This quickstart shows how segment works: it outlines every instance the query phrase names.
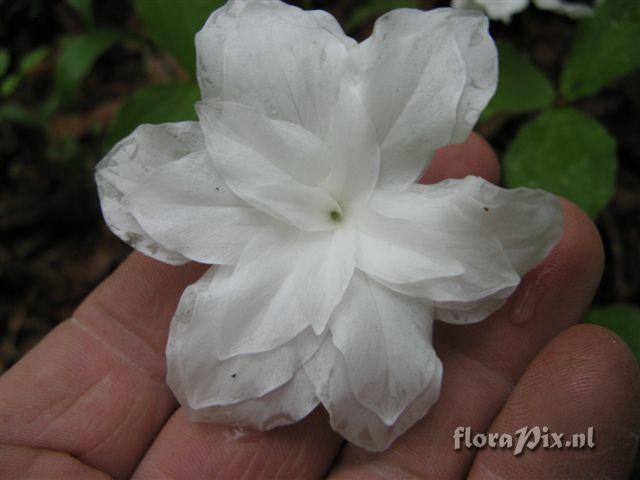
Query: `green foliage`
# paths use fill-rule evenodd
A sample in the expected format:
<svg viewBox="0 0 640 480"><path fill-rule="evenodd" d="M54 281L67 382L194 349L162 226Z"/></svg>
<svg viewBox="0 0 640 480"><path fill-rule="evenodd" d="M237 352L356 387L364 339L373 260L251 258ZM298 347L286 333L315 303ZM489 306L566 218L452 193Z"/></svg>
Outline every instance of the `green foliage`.
<svg viewBox="0 0 640 480"><path fill-rule="evenodd" d="M585 322L602 326L611 330L623 339L640 362L640 309L630 305L614 305L602 308L592 308L586 315Z"/></svg>
<svg viewBox="0 0 640 480"><path fill-rule="evenodd" d="M192 82L175 83L152 86L139 91L120 109L107 141L108 148L122 138L128 135L139 125L145 123L155 124L196 119L195 104L201 98L197 83Z"/></svg>
<svg viewBox="0 0 640 480"><path fill-rule="evenodd" d="M640 0L607 0L597 8L595 15L582 21L572 46L572 52L561 78L561 91L567 99L574 100L597 92L612 80L627 74L640 67Z"/></svg>
<svg viewBox="0 0 640 480"><path fill-rule="evenodd" d="M66 0L67 4L75 10L82 19L86 27L92 26L93 22L93 4L92 0Z"/></svg>
<svg viewBox="0 0 640 480"><path fill-rule="evenodd" d="M18 70L4 79L0 85L0 96L7 97L11 95L17 88L25 77L39 67L49 54L49 49L46 47L40 47L29 52L23 56L20 62Z"/></svg>
<svg viewBox="0 0 640 480"><path fill-rule="evenodd" d="M567 108L546 111L522 127L514 140L509 146L504 158L505 180L509 187L523 186L541 188L570 199L577 204L591 216L595 217L609 201L613 193L616 167L616 143L599 122L576 110Z"/></svg>
<svg viewBox="0 0 640 480"><path fill-rule="evenodd" d="M147 31L156 44L162 49L170 53L188 72L195 74L195 51L194 36L200 30L211 13L226 2L222 0L192 0L188 1L162 0L135 0L136 10Z"/></svg>
<svg viewBox="0 0 640 480"><path fill-rule="evenodd" d="M347 22L345 28L348 32L364 25L390 10L401 8L419 8L421 3L417 0L369 0L354 10Z"/></svg>
<svg viewBox="0 0 640 480"><path fill-rule="evenodd" d="M499 55L499 83L496 93L482 114L482 119L486 120L498 113L523 113L536 111L551 106L555 96L554 88L545 76L531 61L528 57L520 52L511 44L505 41L496 41Z"/></svg>
<svg viewBox="0 0 640 480"><path fill-rule="evenodd" d="M8 70L10 65L10 56L8 51L4 48L0 48L0 78L4 77Z"/></svg>
<svg viewBox="0 0 640 480"><path fill-rule="evenodd" d="M55 69L54 84L55 93L63 100L68 100L74 95L78 87L90 71L98 58L116 43L124 37L123 33L113 30L96 30L85 34L63 38L60 45L60 55Z"/></svg>

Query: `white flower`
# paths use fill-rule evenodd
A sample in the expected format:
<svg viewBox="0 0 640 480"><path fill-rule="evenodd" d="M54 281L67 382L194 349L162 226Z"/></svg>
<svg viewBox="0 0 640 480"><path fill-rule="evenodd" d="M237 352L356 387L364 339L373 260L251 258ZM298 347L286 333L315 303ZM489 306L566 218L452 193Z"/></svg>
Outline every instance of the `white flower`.
<svg viewBox="0 0 640 480"><path fill-rule="evenodd" d="M528 189L504 190L473 176L429 186L415 184L438 147L465 140L497 85L497 58L485 17L475 12L446 9L432 11L396 10L378 19L372 37L359 44L346 36L329 13L303 11L280 2L231 2L213 14L196 38L199 81L203 99L197 106L200 122L140 126L130 137L120 142L98 166L97 177L105 218L114 232L146 255L176 265L190 260L217 265L184 292L171 326L167 350L168 382L191 418L267 429L297 421L322 403L330 414L332 427L352 442L371 450L383 449L427 412L439 395L442 367L431 345L433 318L461 324L479 321L502 305L518 284L522 275L545 257L562 233L562 217L554 195Z"/></svg>
<svg viewBox="0 0 640 480"><path fill-rule="evenodd" d="M460 9L473 9L482 11L492 19L509 23L512 16L526 9L530 2L530 0L451 0L451 6ZM593 14L593 9L584 3L578 3L567 0L531 0L536 7L543 10L547 10L576 19L584 18Z"/></svg>

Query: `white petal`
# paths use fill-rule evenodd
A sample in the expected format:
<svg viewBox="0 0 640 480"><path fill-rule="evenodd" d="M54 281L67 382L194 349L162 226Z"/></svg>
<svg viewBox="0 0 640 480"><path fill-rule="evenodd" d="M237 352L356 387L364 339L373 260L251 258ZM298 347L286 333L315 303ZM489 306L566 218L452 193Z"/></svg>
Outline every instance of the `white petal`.
<svg viewBox="0 0 640 480"><path fill-rule="evenodd" d="M248 241L273 220L268 216L247 204L232 193L216 172L205 149L162 166L121 199L122 205L128 210L147 233L162 246L192 260L209 264L235 264Z"/></svg>
<svg viewBox="0 0 640 480"><path fill-rule="evenodd" d="M330 329L334 344L343 355L353 392L358 401L374 412L388 425L392 425L404 410L429 384L436 366L436 357L431 342L433 320L430 302L401 295L369 279L362 273L358 272L354 276L342 300L330 320Z"/></svg>
<svg viewBox="0 0 640 480"><path fill-rule="evenodd" d="M529 3L529 0L452 0L452 7L457 8L467 8L476 9L482 11L493 20L500 20L506 23L510 23L512 16L526 9Z"/></svg>
<svg viewBox="0 0 640 480"><path fill-rule="evenodd" d="M320 402L315 395L314 387L304 370L298 370L291 380L269 393L261 397L253 398L227 406L216 406L195 410L186 405L190 420L198 422L202 421L255 428L261 430L267 430L299 421L313 411Z"/></svg>
<svg viewBox="0 0 640 480"><path fill-rule="evenodd" d="M213 267L196 283L185 290L171 325L167 347L168 382L178 399L189 411L191 418L249 426L264 429L295 421L304 416L318 403L312 388L301 367L317 350L322 340L308 329L280 348L256 355L241 355L222 361L216 356L216 326L220 319L214 316L214 312L202 312L195 308L200 295L215 288L216 284L229 277L234 268L226 267L217 270Z"/></svg>
<svg viewBox="0 0 640 480"><path fill-rule="evenodd" d="M342 297L348 285L354 270L354 233L348 228L339 228L333 232L307 233L291 227L277 228L267 228L249 244L232 274L218 283L216 287L200 295L194 307L194 315L212 315L218 318L216 340L217 356L221 359L227 359L237 355L266 352L286 344L310 326L318 335L324 331L331 313Z"/></svg>
<svg viewBox="0 0 640 480"><path fill-rule="evenodd" d="M128 137L117 143L96 167L96 179L102 208L107 224L116 235L136 249L150 256L166 263L179 264L185 263L189 260L176 251L163 247L145 231L122 203L123 197L134 189L145 179L162 166L204 148L204 139L199 124L195 122L180 122L182 123L155 125L141 125Z"/></svg>
<svg viewBox="0 0 640 480"><path fill-rule="evenodd" d="M332 163L330 175L322 184L331 194L336 199L341 202L359 201L368 199L377 182L380 165L380 153L377 141L375 129L361 100L358 88L351 80L345 80L342 87L338 102L332 116L327 142L331 152Z"/></svg>
<svg viewBox="0 0 640 480"><path fill-rule="evenodd" d="M295 123L322 137L327 131L330 112L337 98L341 79L348 60L348 44L324 15L306 12L278 1L230 1L226 6L214 12L196 38L198 65L198 77L203 97L238 102L263 109L270 117Z"/></svg>
<svg viewBox="0 0 640 480"><path fill-rule="evenodd" d="M457 259L464 268L463 272L452 276L422 280L411 283L400 283L379 278L386 285L403 293L425 297L434 300L437 318L454 323L469 323L481 320L500 307L517 286L522 275L545 258L562 234L562 215L556 197L545 192L527 189L503 190L475 176L460 180L448 180L436 185L414 185L409 192L399 193L375 192L370 206L378 212L391 218L403 220L419 226L427 236L437 231L442 240L425 244L425 256L428 251L443 258L447 256Z"/></svg>
<svg viewBox="0 0 640 480"><path fill-rule="evenodd" d="M414 10L395 10L383 16L375 23L373 36L351 51L363 75L362 94L364 103L376 128L381 148L381 170L377 188L403 190L418 178L437 149L449 143L464 141L495 90L497 83L497 52L487 30L488 22L484 16L475 12L450 9L440 9L428 12Z"/></svg>
<svg viewBox="0 0 640 480"><path fill-rule="evenodd" d="M371 451L382 451L426 414L437 400L439 396L442 374L442 366L439 360L435 358L435 367L429 383L424 389L404 410L392 425L388 425L375 413L360 403L353 393L345 360L341 352L333 344L329 335L316 354L304 367L306 373L315 386L317 396L329 413L332 428L352 443Z"/></svg>
<svg viewBox="0 0 640 480"><path fill-rule="evenodd" d="M593 8L587 5L574 2L559 0L533 0L534 4L539 8L545 10L549 10L562 15L565 15L573 19L578 19L587 17L593 15Z"/></svg>
<svg viewBox="0 0 640 480"><path fill-rule="evenodd" d="M314 186L329 173L329 154L322 142L309 132L289 122L272 120L252 109L236 103L224 102L202 102L196 106L203 126L208 152L215 166L231 189L249 204L281 220L308 231L329 230L337 227L331 217L331 212L341 212L340 206L325 189Z"/></svg>

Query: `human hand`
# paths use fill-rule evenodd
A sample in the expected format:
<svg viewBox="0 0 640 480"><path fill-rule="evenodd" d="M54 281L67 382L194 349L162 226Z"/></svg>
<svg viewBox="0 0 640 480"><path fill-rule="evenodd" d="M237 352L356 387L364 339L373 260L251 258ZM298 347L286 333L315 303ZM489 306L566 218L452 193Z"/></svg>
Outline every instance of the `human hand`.
<svg viewBox="0 0 640 480"><path fill-rule="evenodd" d="M599 235L590 220L576 207L564 200L565 230L563 238L544 262L527 275L505 307L480 324L457 326L436 322L434 345L445 369L441 398L431 412L383 453L373 454L346 444L330 428L326 414L320 409L296 424L266 432L190 422L164 382L165 366L164 350L169 323L182 291L206 270L196 263L176 268L134 253L82 303L71 320L64 322L0 379L1 431L0 478L99 479L110 478L174 479L245 478L329 478L336 479L417 478L625 478L633 461L640 428L640 376L637 363L626 347L613 333L595 326L576 325L590 302L602 272L603 256ZM512 450L454 448L454 431L468 425L473 432L512 433L521 427L546 426L569 437L594 426L595 449L559 450L539 448L514 457ZM475 134L463 145L447 147L439 152L425 178L429 182L475 174L497 183L500 170L493 151Z"/></svg>

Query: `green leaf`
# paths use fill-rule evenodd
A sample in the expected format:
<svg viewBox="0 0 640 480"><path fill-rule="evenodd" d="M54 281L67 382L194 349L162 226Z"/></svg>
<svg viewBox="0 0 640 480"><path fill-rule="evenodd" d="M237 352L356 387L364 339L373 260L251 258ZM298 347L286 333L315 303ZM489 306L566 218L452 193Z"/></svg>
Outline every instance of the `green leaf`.
<svg viewBox="0 0 640 480"><path fill-rule="evenodd" d="M0 85L0 95L3 97L7 97L11 95L17 88L22 80L22 76L18 74L12 74L5 78Z"/></svg>
<svg viewBox="0 0 640 480"><path fill-rule="evenodd" d="M135 0L136 10L149 35L160 48L170 53L188 72L195 74L195 47L194 38L196 33L200 30L211 13L225 3L225 0L192 0L188 1L162 0Z"/></svg>
<svg viewBox="0 0 640 480"><path fill-rule="evenodd" d="M10 56L8 51L4 48L0 48L0 78L4 77L8 70L10 65Z"/></svg>
<svg viewBox="0 0 640 480"><path fill-rule="evenodd" d="M587 314L585 318L585 322L602 326L611 330L623 339L640 362L640 309L630 305L614 305L600 308L592 308Z"/></svg>
<svg viewBox="0 0 640 480"><path fill-rule="evenodd" d="M93 23L93 0L66 0L67 4L75 10L82 19L86 27L90 27Z"/></svg>
<svg viewBox="0 0 640 480"><path fill-rule="evenodd" d="M511 44L505 41L497 41L499 57L499 81L496 93L482 114L482 119L486 120L498 113L522 113L533 112L551 106L554 100L555 94L553 86L546 77L531 61L527 56L520 52Z"/></svg>
<svg viewBox="0 0 640 480"><path fill-rule="evenodd" d="M573 100L596 93L614 79L621 77L640 67L640 0L607 0L597 8L594 16L581 21L572 47L572 51L561 78L561 90L566 99Z"/></svg>
<svg viewBox="0 0 640 480"><path fill-rule="evenodd" d="M401 8L419 8L421 3L417 0L371 0L354 10L346 24L346 30L350 31L360 27L370 22L390 10Z"/></svg>
<svg viewBox="0 0 640 480"><path fill-rule="evenodd" d="M30 73L36 69L44 60L49 54L49 49L46 47L41 47L27 53L21 60L19 70L21 74L25 75Z"/></svg>
<svg viewBox="0 0 640 480"><path fill-rule="evenodd" d="M183 121L196 119L195 103L200 100L200 92L197 84L193 82L156 85L146 88L136 93L120 110L110 132L106 143L108 147L128 135L139 125L145 123L157 124L161 123Z"/></svg>
<svg viewBox="0 0 640 480"><path fill-rule="evenodd" d="M599 122L576 110L567 108L546 111L524 125L508 148L504 158L505 183L510 187L524 186L544 189L567 198L577 204L591 216L595 217L606 206L614 191L616 164L616 142Z"/></svg>
<svg viewBox="0 0 640 480"><path fill-rule="evenodd" d="M54 89L56 94L67 100L73 96L80 84L88 74L98 58L116 43L124 37L124 33L113 30L97 30L86 34L62 38L60 46L60 55L56 67L54 81Z"/></svg>
<svg viewBox="0 0 640 480"><path fill-rule="evenodd" d="M43 124L41 116L35 114L30 111L25 109L19 105L13 104L6 104L1 106L0 107L0 121L24 125L32 127L43 126Z"/></svg>

